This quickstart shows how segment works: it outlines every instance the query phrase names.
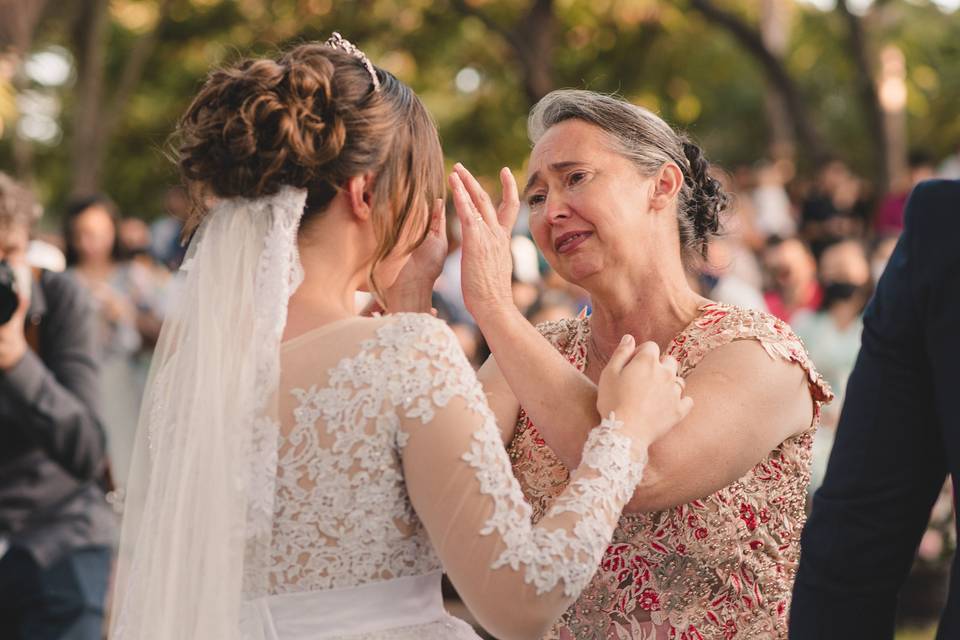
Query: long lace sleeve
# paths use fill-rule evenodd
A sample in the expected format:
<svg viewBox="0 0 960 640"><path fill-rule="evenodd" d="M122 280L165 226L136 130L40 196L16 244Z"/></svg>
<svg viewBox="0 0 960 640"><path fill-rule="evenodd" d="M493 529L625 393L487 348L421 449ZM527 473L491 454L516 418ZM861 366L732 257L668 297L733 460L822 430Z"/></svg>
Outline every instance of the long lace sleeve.
<svg viewBox="0 0 960 640"><path fill-rule="evenodd" d="M390 341L396 369L387 393L399 419L398 442L408 494L447 572L468 607L487 630L501 638L540 638L579 594L595 572L621 512L642 475L643 461L635 459L630 441L614 418L606 420L589 435L580 466L571 476L571 482L538 525L531 524L531 512L514 477L494 419L481 388L451 331L442 323L427 316L401 317L389 327L394 336Z"/></svg>

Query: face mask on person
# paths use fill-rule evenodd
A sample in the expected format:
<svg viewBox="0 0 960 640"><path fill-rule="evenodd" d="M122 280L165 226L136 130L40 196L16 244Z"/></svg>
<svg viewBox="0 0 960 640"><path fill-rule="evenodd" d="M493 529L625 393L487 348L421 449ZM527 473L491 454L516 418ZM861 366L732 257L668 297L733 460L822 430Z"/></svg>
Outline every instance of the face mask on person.
<svg viewBox="0 0 960 640"><path fill-rule="evenodd" d="M844 281L837 281L833 282L824 282L822 286L823 290L823 297L822 304L823 308L829 308L832 304L849 300L862 290L862 286L855 283Z"/></svg>

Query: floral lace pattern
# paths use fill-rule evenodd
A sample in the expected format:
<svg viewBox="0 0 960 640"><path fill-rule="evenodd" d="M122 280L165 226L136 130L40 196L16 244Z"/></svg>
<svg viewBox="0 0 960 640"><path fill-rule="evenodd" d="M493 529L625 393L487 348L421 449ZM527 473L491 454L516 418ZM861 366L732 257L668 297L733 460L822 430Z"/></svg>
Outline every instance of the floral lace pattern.
<svg viewBox="0 0 960 640"><path fill-rule="evenodd" d="M440 321L421 314L397 314L377 329L376 337L362 342L360 353L342 360L330 371L327 386L292 390L297 400L292 429L281 437L273 543L272 591L276 593L357 586L374 581L421 574L439 569L439 563L406 492L400 457L410 435L403 431L401 418L426 426L455 397L483 419L462 459L475 470L481 493L492 498L493 510L479 534L500 536L503 549L489 568L507 567L524 571L524 580L542 594L562 583L566 594L573 597L588 583L611 536L618 514L640 480L644 465L633 459L630 441L612 416L593 431L585 449L584 462L593 472L581 474L550 514L575 513L573 529L533 527L532 512L515 480L494 419L478 381L452 332Z"/></svg>
<svg viewBox="0 0 960 640"><path fill-rule="evenodd" d="M709 303L694 322L675 338L666 352L678 358L681 375L687 376L709 351L735 340L757 340L771 356L799 364L806 372L815 406L812 428L783 442L741 479L706 498L662 512L622 516L596 576L551 632L551 637L578 638L638 638L650 633L650 623L637 621L638 613L666 629L666 637L679 640L726 638L786 638L786 617L799 549L799 535L805 520L805 489L808 482L812 434L818 422L820 404L833 398L829 388L816 372L801 343L784 323L764 313ZM569 480L567 471L545 443L525 413L521 411L516 436L509 447L514 471L534 509L535 521L543 515ZM542 325L541 332L582 371L586 366L586 339L589 334L589 319L573 319Z"/></svg>
<svg viewBox="0 0 960 640"><path fill-rule="evenodd" d="M271 590L275 593L351 587L386 579L425 574L440 569L440 564L406 494L398 445L399 415L385 404L406 405L428 422L431 415L430 380L416 372L416 363L403 348L420 333L415 322L408 319L383 325L376 339L364 341L358 354L342 360L330 370L327 386L291 390L297 401L292 429L281 436L272 547Z"/></svg>

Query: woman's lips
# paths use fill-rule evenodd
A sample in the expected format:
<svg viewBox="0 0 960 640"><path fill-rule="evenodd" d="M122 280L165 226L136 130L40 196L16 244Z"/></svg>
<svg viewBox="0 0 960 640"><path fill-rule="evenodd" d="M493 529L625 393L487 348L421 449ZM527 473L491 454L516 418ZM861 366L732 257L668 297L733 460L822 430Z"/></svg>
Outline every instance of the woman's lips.
<svg viewBox="0 0 960 640"><path fill-rule="evenodd" d="M586 231L575 231L564 233L555 240L555 249L558 254L563 254L571 252L575 249L587 239L592 236L592 232Z"/></svg>

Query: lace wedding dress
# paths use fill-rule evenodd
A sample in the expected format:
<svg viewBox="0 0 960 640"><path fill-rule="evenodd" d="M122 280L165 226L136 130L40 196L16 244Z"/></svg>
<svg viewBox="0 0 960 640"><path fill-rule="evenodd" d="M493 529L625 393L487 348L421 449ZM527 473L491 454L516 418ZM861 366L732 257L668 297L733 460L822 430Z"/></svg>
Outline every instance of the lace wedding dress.
<svg viewBox="0 0 960 640"><path fill-rule="evenodd" d="M281 431L270 576L271 594L258 602L260 620L277 640L337 637L378 638L477 638L468 626L443 612L439 585L440 571L446 570L473 613L496 635L529 637L558 616L588 582L611 535L619 512L640 478L642 466L631 458L629 440L609 421L593 432L575 481L537 528L530 525L531 510L524 500L484 394L454 335L443 323L423 314L401 314L375 319L350 319L325 326L284 343L281 354L280 413Z"/></svg>
<svg viewBox="0 0 960 640"><path fill-rule="evenodd" d="M594 573L623 508L642 475L644 460L612 416L590 433L580 467L537 525L512 472L504 444L483 392L453 333L440 321L420 313L344 319L281 343L288 299L302 279L295 240L307 193L286 187L270 198L221 200L210 212L193 240L181 275L181 298L168 315L157 349L141 416L127 498L113 601L112 640L268 640L477 638L471 629L443 611L439 573L445 570L477 620L498 638L539 638L576 598Z"/></svg>

